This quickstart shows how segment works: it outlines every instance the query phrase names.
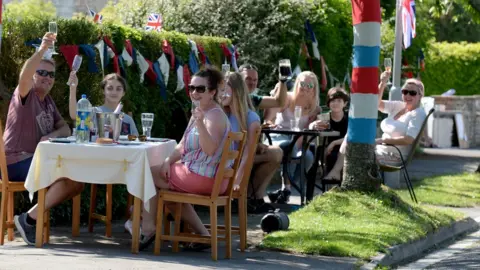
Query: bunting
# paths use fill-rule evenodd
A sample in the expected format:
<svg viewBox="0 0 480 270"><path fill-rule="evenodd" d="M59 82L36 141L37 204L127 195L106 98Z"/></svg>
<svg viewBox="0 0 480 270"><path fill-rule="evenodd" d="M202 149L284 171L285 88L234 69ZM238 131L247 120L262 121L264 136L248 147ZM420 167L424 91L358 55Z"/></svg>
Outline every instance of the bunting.
<svg viewBox="0 0 480 270"><path fill-rule="evenodd" d="M316 38L315 34L309 20L306 20L305 22L305 26L306 36L312 43L312 49L314 56L317 60L320 60L320 54L318 48L318 42Z"/></svg>
<svg viewBox="0 0 480 270"><path fill-rule="evenodd" d="M65 58L68 65L69 65L70 69L72 69L72 67L75 56L79 54L79 46L77 45L61 45L59 48L60 52L62 53Z"/></svg>
<svg viewBox="0 0 480 270"><path fill-rule="evenodd" d="M163 76L163 80L166 86L167 85L168 85L170 66L170 65L166 57L166 55L164 52L159 58L157 61L159 64L159 68Z"/></svg>
<svg viewBox="0 0 480 270"><path fill-rule="evenodd" d="M170 66L172 70L175 66L175 57L173 49L170 45L166 39L163 42L162 47L162 51L168 55L169 55L170 59Z"/></svg>
<svg viewBox="0 0 480 270"><path fill-rule="evenodd" d="M107 46L111 49L110 58L113 58L113 64L114 72L120 75L120 68L118 54L113 44L108 37L104 36L103 39L103 40Z"/></svg>

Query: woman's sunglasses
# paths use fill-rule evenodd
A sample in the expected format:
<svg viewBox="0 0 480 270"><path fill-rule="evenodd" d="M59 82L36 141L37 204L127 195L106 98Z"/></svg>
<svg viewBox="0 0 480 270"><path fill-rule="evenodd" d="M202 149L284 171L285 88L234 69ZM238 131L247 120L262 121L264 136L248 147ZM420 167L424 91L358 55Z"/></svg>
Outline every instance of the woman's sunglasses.
<svg viewBox="0 0 480 270"><path fill-rule="evenodd" d="M412 96L416 96L417 95L417 91L413 90L403 90L400 92L404 95L410 94L408 95Z"/></svg>
<svg viewBox="0 0 480 270"><path fill-rule="evenodd" d="M300 86L303 88L312 89L314 88L314 83L300 82Z"/></svg>
<svg viewBox="0 0 480 270"><path fill-rule="evenodd" d="M48 76L53 79L54 77L55 79L55 73L54 71L40 70L36 70L36 72L39 76L46 77Z"/></svg>
<svg viewBox="0 0 480 270"><path fill-rule="evenodd" d="M206 86L200 86L188 85L189 92L192 93L195 91L198 93L204 93L206 90Z"/></svg>

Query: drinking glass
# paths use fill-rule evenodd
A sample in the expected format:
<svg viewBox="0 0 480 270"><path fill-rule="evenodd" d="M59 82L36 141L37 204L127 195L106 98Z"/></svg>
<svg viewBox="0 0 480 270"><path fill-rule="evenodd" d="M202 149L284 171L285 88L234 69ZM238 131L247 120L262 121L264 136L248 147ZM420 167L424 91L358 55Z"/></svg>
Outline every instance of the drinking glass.
<svg viewBox="0 0 480 270"><path fill-rule="evenodd" d="M53 33L55 35L55 39L57 36L57 23L55 22L49 22L49 32ZM55 55L58 54L55 50L55 42L53 42L53 45L51 49L51 54Z"/></svg>
<svg viewBox="0 0 480 270"><path fill-rule="evenodd" d="M292 128L295 130L299 130L299 126L302 114L302 107L300 106L295 106L294 112L295 124Z"/></svg>
<svg viewBox="0 0 480 270"><path fill-rule="evenodd" d="M230 65L226 63L222 64L222 72L224 75L228 72L230 71Z"/></svg>
<svg viewBox="0 0 480 270"><path fill-rule="evenodd" d="M279 79L282 80L288 80L292 79L292 73L291 64L289 59L283 59L279 61Z"/></svg>
<svg viewBox="0 0 480 270"><path fill-rule="evenodd" d="M152 113L142 113L141 116L142 127L143 131L143 135L147 136L147 138L151 138L151 131L153 124L154 118L154 114Z"/></svg>
<svg viewBox="0 0 480 270"><path fill-rule="evenodd" d="M319 120L321 120L322 126L321 128L324 129L330 129L330 113L323 113L317 116L318 121Z"/></svg>
<svg viewBox="0 0 480 270"><path fill-rule="evenodd" d="M385 58L384 62L384 66L386 71L391 72L392 63L392 59L390 58ZM388 83L389 84L391 84L390 77Z"/></svg>
<svg viewBox="0 0 480 270"><path fill-rule="evenodd" d="M72 71L78 72L79 69L81 65L82 61L82 56L78 55L76 55L73 62L72 67ZM68 80L67 85L71 86L69 85L75 86L75 84L74 83L70 83L70 80L69 82Z"/></svg>

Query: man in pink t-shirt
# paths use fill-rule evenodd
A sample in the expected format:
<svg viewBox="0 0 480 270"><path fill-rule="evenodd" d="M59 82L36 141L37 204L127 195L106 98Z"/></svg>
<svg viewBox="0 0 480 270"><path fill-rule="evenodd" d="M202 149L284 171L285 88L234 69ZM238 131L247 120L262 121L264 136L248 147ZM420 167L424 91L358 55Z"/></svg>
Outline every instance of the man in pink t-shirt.
<svg viewBox="0 0 480 270"><path fill-rule="evenodd" d="M15 90L9 107L4 135L8 174L11 181L25 181L37 144L41 141L54 137L66 137L70 135L70 128L61 116L52 98L49 94L55 79L55 63L51 60L43 59L42 57L55 40L55 35L51 33L46 33L38 51L28 59L21 70L18 86ZM47 210L80 193L83 189L83 184L75 182L67 178L60 178L50 186L46 194L45 206ZM17 229L26 243L30 245L35 245L35 230L36 219L39 214L36 205L26 213L16 216L14 220Z"/></svg>

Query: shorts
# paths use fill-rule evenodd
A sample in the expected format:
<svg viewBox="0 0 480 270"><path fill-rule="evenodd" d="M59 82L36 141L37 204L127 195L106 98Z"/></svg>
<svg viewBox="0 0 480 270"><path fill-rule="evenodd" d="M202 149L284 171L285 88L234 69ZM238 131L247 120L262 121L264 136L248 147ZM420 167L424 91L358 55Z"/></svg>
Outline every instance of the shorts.
<svg viewBox="0 0 480 270"><path fill-rule="evenodd" d="M183 163L174 163L170 165L170 178L168 182L171 190L173 190L186 193L202 195L210 195L214 186L215 178L213 178L202 176L190 171ZM220 187L219 195L224 194L228 186L228 181L225 179Z"/></svg>
<svg viewBox="0 0 480 270"><path fill-rule="evenodd" d="M26 181L26 180L28 173L33 157L31 157L13 164L7 165L7 169L9 180L9 181L14 182L22 182Z"/></svg>

